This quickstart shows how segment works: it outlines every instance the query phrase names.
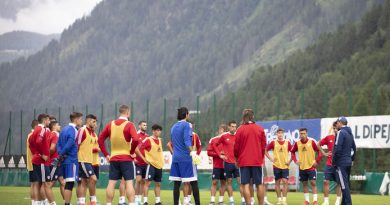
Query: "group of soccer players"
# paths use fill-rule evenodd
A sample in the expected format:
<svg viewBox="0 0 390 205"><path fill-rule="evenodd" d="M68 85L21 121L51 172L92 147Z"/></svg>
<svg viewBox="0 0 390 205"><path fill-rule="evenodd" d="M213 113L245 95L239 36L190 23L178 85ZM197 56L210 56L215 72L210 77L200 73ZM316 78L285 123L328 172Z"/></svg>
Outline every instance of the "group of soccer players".
<svg viewBox="0 0 390 205"><path fill-rule="evenodd" d="M141 204L148 205L148 191L152 181L155 182L155 205L161 205L160 191L164 161L161 135L162 127L156 123L152 127L152 136L146 135L147 121L138 122L138 131L133 123L129 121L130 111L129 107L122 104L119 108L119 118L111 121L106 125L98 137L95 133L97 125L97 117L91 114L87 115L83 126L83 114L78 112L71 112L69 125L62 128L53 116L41 114L32 123L32 129L27 138L27 164L31 185L31 195L32 205L49 204L56 204L52 190L54 184L58 180L62 197L66 205L70 204L75 183L77 182L76 194L78 204L83 205L87 204L86 195L88 189L90 197L89 204L94 205L99 204L96 195L96 184L99 178L100 151L109 163L109 179L106 191L106 204L111 205L114 195L116 182L120 180L120 190L119 205L127 204L126 197L130 205ZM233 190L233 178L237 179L239 186L242 204L255 204L254 196L256 192L259 204L271 204L265 196L264 175L265 157L272 161L275 180L275 188L278 200L277 204L287 205L288 182L290 164L293 160L299 167L299 178L302 183L304 192L304 205L310 205L308 184L310 184L313 195L313 205L318 205L316 182L317 178L316 168L323 155L327 156L324 185L324 205L329 205L329 187L330 181L336 181L336 173L332 164L332 151L335 141L335 136L340 127L335 123L332 129L332 133L318 142L307 136L307 128L299 129L300 139L293 144L284 138L284 129L279 127L276 133L277 137L267 145L264 129L255 123L253 110L244 109L241 124L237 129L237 122L232 120L226 125L220 125L218 136L211 138L207 148L207 153L213 163L210 205L217 204L224 204L224 194L227 189L230 205L234 205ZM170 139L167 146L172 155L172 162L169 179L174 182L173 195L173 204L178 205L180 196L180 187L183 182L184 205L189 205L193 196L196 205L200 204L199 190L197 180L197 165L200 160L201 144L199 136L193 131L194 125L190 120L188 108L182 107L178 109L177 117L178 122L173 125L170 132ZM336 190L337 194L336 205L340 204L341 189L339 185ZM218 203L215 198L218 185L220 181ZM105 140L110 140L110 149L106 150ZM328 152L324 151L321 147L327 145ZM273 150L273 157L268 153Z"/></svg>

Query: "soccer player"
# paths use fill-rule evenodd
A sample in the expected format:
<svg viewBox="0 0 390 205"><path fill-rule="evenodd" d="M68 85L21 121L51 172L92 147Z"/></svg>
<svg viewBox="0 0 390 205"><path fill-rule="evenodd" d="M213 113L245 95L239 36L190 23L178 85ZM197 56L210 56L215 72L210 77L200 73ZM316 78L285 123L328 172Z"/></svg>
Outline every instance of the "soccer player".
<svg viewBox="0 0 390 205"><path fill-rule="evenodd" d="M96 177L98 181L99 179L99 173L100 159L99 155L100 149L98 143L98 138L96 134L95 133L92 137L93 147L92 153L93 151L92 165L94 172L94 173ZM89 191L91 198L90 196L90 201L92 201L92 196L96 196L96 195L92 193L96 193L96 184L90 183L89 184ZM93 130L96 130L97 125L95 122ZM100 204L99 203L96 198L96 204Z"/></svg>
<svg viewBox="0 0 390 205"><path fill-rule="evenodd" d="M318 148L314 139L308 137L307 132L307 128L300 128L299 131L300 136L300 140L296 142L291 150L292 159L299 167L299 178L303 185L304 195L304 205L310 205L309 191L308 186L309 181L312 189L313 197L313 205L318 205L317 188L316 183L316 179L317 175L316 168L317 164L321 161L322 155ZM298 152L299 161L296 157L296 152ZM317 158L315 157L317 152Z"/></svg>
<svg viewBox="0 0 390 205"><path fill-rule="evenodd" d="M106 201L107 205L111 205L114 195L115 191L115 187L116 181L124 178L125 182L125 188L127 197L130 205L135 205L134 200L135 194L134 190L133 183L135 172L135 165L132 157L131 156L130 151L136 148L131 146L134 145L130 142L137 137L137 132L135 127L133 123L128 120L130 113L130 108L126 105L120 105L119 110L120 117L117 119L112 121L107 124L102 132L99 136L98 141L99 146L105 157L110 161L109 174L109 180L106 191ZM108 153L104 143L107 138L109 138L111 145L111 154Z"/></svg>
<svg viewBox="0 0 390 205"><path fill-rule="evenodd" d="M56 204L53 193L51 189L50 168L50 132L47 127L49 124L49 116L46 114L40 114L38 117L39 124L35 128L32 134L29 139L29 147L33 155L32 159L34 180L33 185L34 200L36 204L40 204L39 197L39 193L42 186L44 187L46 197L47 197L50 204Z"/></svg>
<svg viewBox="0 0 390 205"><path fill-rule="evenodd" d="M147 168L147 164L143 159L143 158L138 155L137 154L135 158L136 172L135 193L135 202L137 203L141 203L143 194L143 188L145 184L145 176ZM138 123L138 127L139 129L137 133L138 134L136 138L135 137L135 142L137 145L141 144L143 140L150 136L146 134L147 128L147 122L143 120ZM140 151L143 152L143 150Z"/></svg>
<svg viewBox="0 0 390 205"><path fill-rule="evenodd" d="M317 144L318 147L322 154L327 157L326 166L326 167L324 171L324 178L325 176L323 188L324 186L324 201L322 205L329 205L329 199L330 181L332 181L336 182L336 172L333 166L332 165L332 153L335 141L335 134L336 134L338 130L336 126L337 122L334 122L332 128L331 134L320 140ZM340 205L341 193L341 188L339 184L337 184L336 189L337 198L336 199L335 205ZM326 144L328 152L324 151L321 146L325 146Z"/></svg>
<svg viewBox="0 0 390 205"><path fill-rule="evenodd" d="M190 205L191 203L191 196L192 190L189 182L183 182L183 193L184 205ZM193 150L196 150L196 155L198 155L199 156L201 152L201 143L200 138L198 134L194 132L192 132L192 146ZM168 149L172 155L173 152L173 148L172 143L170 140L167 144ZM187 120L192 126L193 130L195 126L195 125L193 121L191 120ZM180 204L180 201L179 202Z"/></svg>
<svg viewBox="0 0 390 205"><path fill-rule="evenodd" d="M214 205L215 204L215 200L216 190L218 185L218 181L220 181L219 200L218 204L221 205L223 204L223 200L226 187L226 179L224 175L224 170L223 161L215 150L214 147L215 142L219 139L221 135L227 131L227 128L225 124L221 124L219 127L218 132L218 136L211 138L208 145L207 149L207 153L209 157L212 157L213 165L212 177L211 196L210 205ZM220 147L217 148L221 149Z"/></svg>
<svg viewBox="0 0 390 205"><path fill-rule="evenodd" d="M70 115L70 123L61 130L57 145L57 151L59 155L59 159L61 162L61 169L63 176L65 179L65 188L64 195L65 205L69 205L72 197L72 191L75 183L78 179L78 149L76 141L77 137L77 127L81 127L83 119L82 118L83 114L78 112L72 112Z"/></svg>
<svg viewBox="0 0 390 205"><path fill-rule="evenodd" d="M60 192L63 199L64 199L64 191L65 181L62 175L62 173L59 165L56 167L52 166L53 161L58 158L58 153L56 147L59 137L59 133L61 129L61 127L57 121L54 120L50 122L49 126L50 132L51 130L50 137L50 165L51 163L50 170L50 177L52 182L51 186L52 188L57 180L58 180L60 184Z"/></svg>
<svg viewBox="0 0 390 205"><path fill-rule="evenodd" d="M284 129L279 127L277 130L277 139L272 141L267 147L267 152L265 154L270 161L273 162L273 168L275 179L275 188L278 199L277 205L287 205L286 198L287 198L288 186L289 168L291 161L289 158L289 152L292 148L291 143L287 140L284 139ZM273 157L270 156L268 151L273 150ZM282 191L280 186L283 185Z"/></svg>
<svg viewBox="0 0 390 205"><path fill-rule="evenodd" d="M38 120L33 120L31 123L31 127L32 129L28 135L27 134L26 147L26 160L27 168L29 175L29 180L31 184L30 187L30 196L32 203L32 205L34 205L35 201L34 200L34 191L33 182L38 180L34 178L32 160L32 153L29 144L29 140L34 131L34 130L39 123ZM41 197L43 198L39 198L38 201L40 201L46 197Z"/></svg>
<svg viewBox="0 0 390 205"><path fill-rule="evenodd" d="M145 177L146 181L147 180L143 188L144 200L144 205L148 205L148 193L149 187L152 181L156 182L155 183L155 190L154 188L156 205L161 205L160 193L161 185L162 174L162 170L164 163L162 141L160 137L162 129L163 128L159 125L156 124L152 126L152 136L144 139L141 144L139 144L135 151L137 155L141 157L143 161L147 163L147 169Z"/></svg>
<svg viewBox="0 0 390 205"><path fill-rule="evenodd" d="M92 187L90 191L90 205L96 205L97 201L96 196L96 190L94 187L96 187L97 178L95 174L92 166L93 158L93 150L96 143L96 135L94 129L96 128L97 118L95 115L90 114L86 116L86 122L85 126L79 129L77 138L78 150L79 172L80 183L78 183L77 192L79 196L78 201L80 205L86 205L86 192L88 187Z"/></svg>
<svg viewBox="0 0 390 205"><path fill-rule="evenodd" d="M253 110L249 109L244 109L243 113L241 126L237 129L235 142L234 147L234 156L237 162L240 171L241 177L240 185L243 185L243 195L245 199L245 204L251 204L250 187L251 182L255 185L257 192L257 196L259 204L264 205L264 196L263 175L262 171L263 169L264 159L266 144L266 139L265 135L264 130L261 126L255 124L254 118L254 114Z"/></svg>
<svg viewBox="0 0 390 205"><path fill-rule="evenodd" d="M174 181L174 190L173 195L174 201L174 205L179 205L180 190L180 186L182 182L189 182L192 188L195 201L195 205L200 205L199 191L197 179L197 172L196 167L193 163L192 157L195 157L196 153L192 146L192 130L191 125L185 120L189 120L189 112L186 107L182 107L178 109L178 113L177 118L179 121L172 126L171 131L171 139L173 148L173 152L171 168L170 173L169 180Z"/></svg>
<svg viewBox="0 0 390 205"><path fill-rule="evenodd" d="M356 153L356 146L352 132L351 128L347 126L348 122L345 117L341 116L337 120L336 126L339 131L337 133L335 145L333 151L333 155L332 162L336 169L337 175L337 180L341 187L342 192L342 196L341 205L352 205L351 195L350 190L350 173Z"/></svg>
<svg viewBox="0 0 390 205"><path fill-rule="evenodd" d="M234 156L234 146L236 138L235 133L237 129L237 124L234 120L230 120L228 124L228 130L229 132L222 135L216 141L213 145L219 156L224 162L224 175L226 178L226 184L229 197L230 205L234 205L232 182L232 178L236 178L238 183L240 183L240 176L239 171L236 165L236 160ZM243 196L242 190L243 186L240 186L240 191L242 202L242 204L245 204L245 200ZM218 145L221 145L221 149L219 149Z"/></svg>

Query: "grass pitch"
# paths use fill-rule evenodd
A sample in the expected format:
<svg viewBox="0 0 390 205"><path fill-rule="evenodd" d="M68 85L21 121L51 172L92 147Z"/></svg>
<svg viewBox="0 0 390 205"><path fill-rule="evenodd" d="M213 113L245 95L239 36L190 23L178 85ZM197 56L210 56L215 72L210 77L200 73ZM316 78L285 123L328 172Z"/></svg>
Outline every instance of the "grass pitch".
<svg viewBox="0 0 390 205"><path fill-rule="evenodd" d="M4 187L0 187L0 205L27 205L31 204L29 192L29 187L6 187L2 186ZM390 205L390 196L367 195L354 194L352 195L353 205ZM289 205L298 205L302 204L303 200L303 193L299 192L291 192L288 196L287 201ZM168 190L163 190L161 194L161 200L164 205L173 205L172 191ZM202 205L208 205L210 198L210 194L208 190L200 190L201 202ZM98 201L105 205L105 189L98 189L97 192ZM60 195L58 186L54 188L55 197L57 204L60 205L64 203ZM268 191L267 195L270 202L276 204L276 196L275 192ZM154 204L154 193L151 189L149 192L149 204ZM234 196L235 200L235 204L241 204L239 193L235 191ZM117 190L115 193L115 198L112 205L118 204L118 197L119 192ZM335 195L333 193L330 197L330 204L334 204L335 199ZM319 193L319 204L322 204L323 200L323 195ZM75 205L76 203L76 198L74 193L73 198L72 204ZM226 194L223 202L228 203L228 198ZM313 196L310 196L311 201ZM216 198L218 201L218 194Z"/></svg>

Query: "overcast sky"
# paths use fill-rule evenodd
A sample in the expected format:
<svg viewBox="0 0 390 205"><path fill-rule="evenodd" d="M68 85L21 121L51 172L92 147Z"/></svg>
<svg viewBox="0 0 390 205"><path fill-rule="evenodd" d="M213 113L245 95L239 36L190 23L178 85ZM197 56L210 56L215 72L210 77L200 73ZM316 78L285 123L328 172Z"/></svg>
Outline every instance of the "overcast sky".
<svg viewBox="0 0 390 205"><path fill-rule="evenodd" d="M85 15L88 15L91 11L101 0L0 0L0 34L11 31L18 30L30 31L45 34L60 33L77 19Z"/></svg>

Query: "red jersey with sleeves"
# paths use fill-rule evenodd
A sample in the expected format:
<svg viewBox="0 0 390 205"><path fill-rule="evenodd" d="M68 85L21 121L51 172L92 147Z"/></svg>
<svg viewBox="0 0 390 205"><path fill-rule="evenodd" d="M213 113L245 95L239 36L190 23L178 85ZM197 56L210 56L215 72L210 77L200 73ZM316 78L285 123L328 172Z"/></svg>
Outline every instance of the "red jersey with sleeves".
<svg viewBox="0 0 390 205"><path fill-rule="evenodd" d="M144 132L139 130L137 133L137 136L134 141L134 146L136 146L141 145L145 138L146 140L146 138L150 136ZM135 160L136 164L140 166L144 166L148 164L140 157L141 156L136 155ZM144 150L139 149L143 156L144 154L145 156Z"/></svg>
<svg viewBox="0 0 390 205"><path fill-rule="evenodd" d="M29 144L32 154L33 154L32 161L33 164L38 165L44 164L45 166L49 166L50 164L50 158L45 162L42 158L41 156L44 155L48 157L49 158L50 156L50 130L46 128L41 124L39 124L34 130L30 138L29 139Z"/></svg>
<svg viewBox="0 0 390 205"><path fill-rule="evenodd" d="M197 133L193 132L192 137L192 147L195 147L196 153L198 155L200 155L202 147L201 146L201 142L199 137ZM170 145L173 149L173 145L170 139L167 144L168 146Z"/></svg>
<svg viewBox="0 0 390 205"><path fill-rule="evenodd" d="M211 138L208 145L207 150L207 152L208 156L212 157L213 161L213 168L224 168L223 163L223 161L219 156L217 152L214 148L215 143L219 140L220 136L216 136L216 137ZM220 148L219 146L218 148Z"/></svg>
<svg viewBox="0 0 390 205"><path fill-rule="evenodd" d="M328 150L328 152L332 152L333 150L333 149L335 142L335 136L333 135L329 135L319 141L321 147L322 146L326 145ZM326 165L328 166L332 166L332 155L329 155L327 158Z"/></svg>
<svg viewBox="0 0 390 205"><path fill-rule="evenodd" d="M242 124L237 130L236 134L236 138L234 146L234 155L238 162L238 167L253 166L263 166L264 162L264 158L266 145L266 138L264 130L261 126L251 122L246 124Z"/></svg>
<svg viewBox="0 0 390 205"><path fill-rule="evenodd" d="M127 119L123 117L119 117L119 118L115 120L108 123L105 127L101 133L98 138L98 143L102 153L106 156L110 155L107 150L104 143L107 138L110 138L111 132L111 124L113 121L115 125L119 126L123 123L127 123L125 127L124 128L123 133L125 140L131 144L129 147L129 154L131 154L131 150L134 154L134 151L137 145L135 143L131 143L133 138L136 138L137 134L136 128L135 127L133 123L129 121L125 122ZM133 161L133 158L129 155L116 155L112 157L111 156L110 161Z"/></svg>
<svg viewBox="0 0 390 205"><path fill-rule="evenodd" d="M315 160L317 163L318 164L322 158L322 155L318 148L314 139L311 139L310 142L311 140L313 150L317 153L317 158ZM291 156L294 162L296 163L298 161L296 157L296 153L298 150L298 143L296 142L291 150ZM306 144L309 140L310 139L308 137L304 142L301 138L300 142L303 144ZM312 167L308 169L303 170L305 171L309 171L316 170L316 167Z"/></svg>
<svg viewBox="0 0 390 205"><path fill-rule="evenodd" d="M59 135L59 133L55 131L54 131L50 133L50 147L51 145L51 144L55 144L56 145L58 141ZM51 154L50 159L50 164L52 163L54 159L58 158L58 153L55 145L55 150L53 154Z"/></svg>
<svg viewBox="0 0 390 205"><path fill-rule="evenodd" d="M217 139L215 144L213 145L219 156L220 156L222 152L226 157L226 162L229 163L235 163L236 161L234 155L234 146L236 138L235 134L232 134L228 132L223 134L222 134L220 138Z"/></svg>

